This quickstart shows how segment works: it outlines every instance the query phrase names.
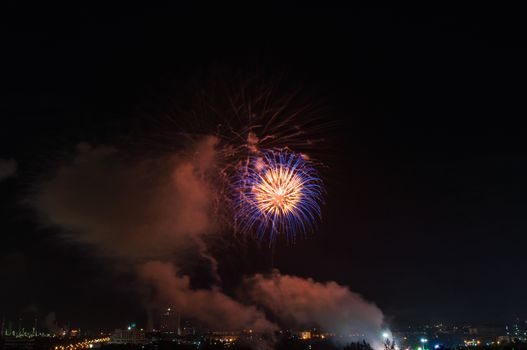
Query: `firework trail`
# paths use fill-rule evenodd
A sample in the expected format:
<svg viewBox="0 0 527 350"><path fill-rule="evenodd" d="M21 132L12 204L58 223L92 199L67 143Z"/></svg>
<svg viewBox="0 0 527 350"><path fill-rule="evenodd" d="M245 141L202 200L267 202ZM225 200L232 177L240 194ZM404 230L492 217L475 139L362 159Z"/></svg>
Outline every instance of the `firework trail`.
<svg viewBox="0 0 527 350"><path fill-rule="evenodd" d="M286 149L276 149L278 150L261 151L260 155L251 157L247 165L241 169L239 177L235 183L235 190L238 196L235 206L235 226L242 232L255 232L260 239L268 236L272 244L278 235L285 235L287 241L294 241L297 233L305 234L312 231L321 214L320 208L323 192L323 186L315 168L311 162L302 155Z"/></svg>

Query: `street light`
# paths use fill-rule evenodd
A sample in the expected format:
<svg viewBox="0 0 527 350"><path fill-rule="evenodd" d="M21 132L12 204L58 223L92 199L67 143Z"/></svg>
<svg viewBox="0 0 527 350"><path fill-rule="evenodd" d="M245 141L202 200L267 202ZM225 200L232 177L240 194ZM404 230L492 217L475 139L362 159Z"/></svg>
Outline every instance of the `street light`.
<svg viewBox="0 0 527 350"><path fill-rule="evenodd" d="M421 341L423 350L426 350L425 343L429 342L427 341L429 340L425 338L421 338L420 341Z"/></svg>

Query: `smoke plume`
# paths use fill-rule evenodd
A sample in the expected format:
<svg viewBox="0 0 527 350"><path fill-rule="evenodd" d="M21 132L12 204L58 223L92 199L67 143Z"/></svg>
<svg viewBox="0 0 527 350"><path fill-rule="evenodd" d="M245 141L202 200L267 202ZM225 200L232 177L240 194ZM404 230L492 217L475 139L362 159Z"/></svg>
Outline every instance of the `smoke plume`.
<svg viewBox="0 0 527 350"><path fill-rule="evenodd" d="M44 224L59 227L65 237L75 242L91 245L98 249L101 253L126 259L158 258L196 246L202 246L202 237L213 230L209 212L213 193L206 178L207 172L213 164L214 138L207 138L184 154L165 156L144 160L128 159L115 149L107 146L94 147L84 144L79 145L77 152L72 161L60 166L54 175L38 185L36 193L30 200Z"/></svg>
<svg viewBox="0 0 527 350"><path fill-rule="evenodd" d="M251 329L257 332L267 333L278 329L277 327L266 319L264 314L254 306L244 305L224 294L216 288L209 290L190 290L190 279L186 276L179 276L172 264L155 261L151 261L139 267L139 274L143 280L148 282L156 288L158 300L165 305L172 305L184 315L198 318L203 322L212 327L223 330L232 330Z"/></svg>
<svg viewBox="0 0 527 350"><path fill-rule="evenodd" d="M313 280L287 275L281 275L278 270L274 270L273 274L267 277L261 274L257 274L245 280L246 292L252 301L270 311L284 323L293 326L309 326L316 325L328 332L333 332L340 336L343 342L349 342L350 336L356 340L366 339L373 345L377 345L383 324L383 314L377 306L365 300L362 296L335 282L320 283Z"/></svg>

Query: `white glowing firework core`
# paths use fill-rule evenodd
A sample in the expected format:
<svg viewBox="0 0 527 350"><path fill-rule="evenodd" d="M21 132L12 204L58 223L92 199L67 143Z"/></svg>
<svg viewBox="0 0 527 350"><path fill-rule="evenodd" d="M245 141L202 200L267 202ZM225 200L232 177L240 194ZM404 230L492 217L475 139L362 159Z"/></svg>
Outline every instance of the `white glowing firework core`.
<svg viewBox="0 0 527 350"><path fill-rule="evenodd" d="M301 200L303 183L302 179L289 168L281 166L277 168L270 168L261 175L257 184L252 187L252 191L255 197L257 206L263 214L277 215L283 215L294 212Z"/></svg>

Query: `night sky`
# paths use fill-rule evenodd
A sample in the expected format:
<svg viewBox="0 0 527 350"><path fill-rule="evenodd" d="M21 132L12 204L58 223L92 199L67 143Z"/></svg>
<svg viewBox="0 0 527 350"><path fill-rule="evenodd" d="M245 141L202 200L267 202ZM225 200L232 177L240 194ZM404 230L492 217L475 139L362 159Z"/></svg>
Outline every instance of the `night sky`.
<svg viewBox="0 0 527 350"><path fill-rule="evenodd" d="M106 7L62 5L33 7L12 1L1 10L0 107L0 159L14 159L18 166L15 174L0 180L0 312L13 319L21 315L56 313L58 320L86 327L118 327L130 321L144 322L144 309L129 284L131 276L114 270L84 247L60 238L53 228L43 227L25 201L33 186L52 169L54 164L79 143L104 144L125 135L141 134L146 121L174 112L173 104L184 103L188 92L214 69L274 72L322 106L324 123L330 124L319 156L326 166L322 172L328 190L322 221L316 234L291 246L278 245L273 264L285 273L345 284L379 306L394 325L442 321L460 323L503 323L515 317L527 317L526 246L527 174L525 138L526 49L524 12L511 8L367 8L318 8L274 7L263 2L253 8ZM264 243L253 256L269 260L269 249ZM262 268L266 263L248 262L247 270ZM235 262L224 266L227 281Z"/></svg>

